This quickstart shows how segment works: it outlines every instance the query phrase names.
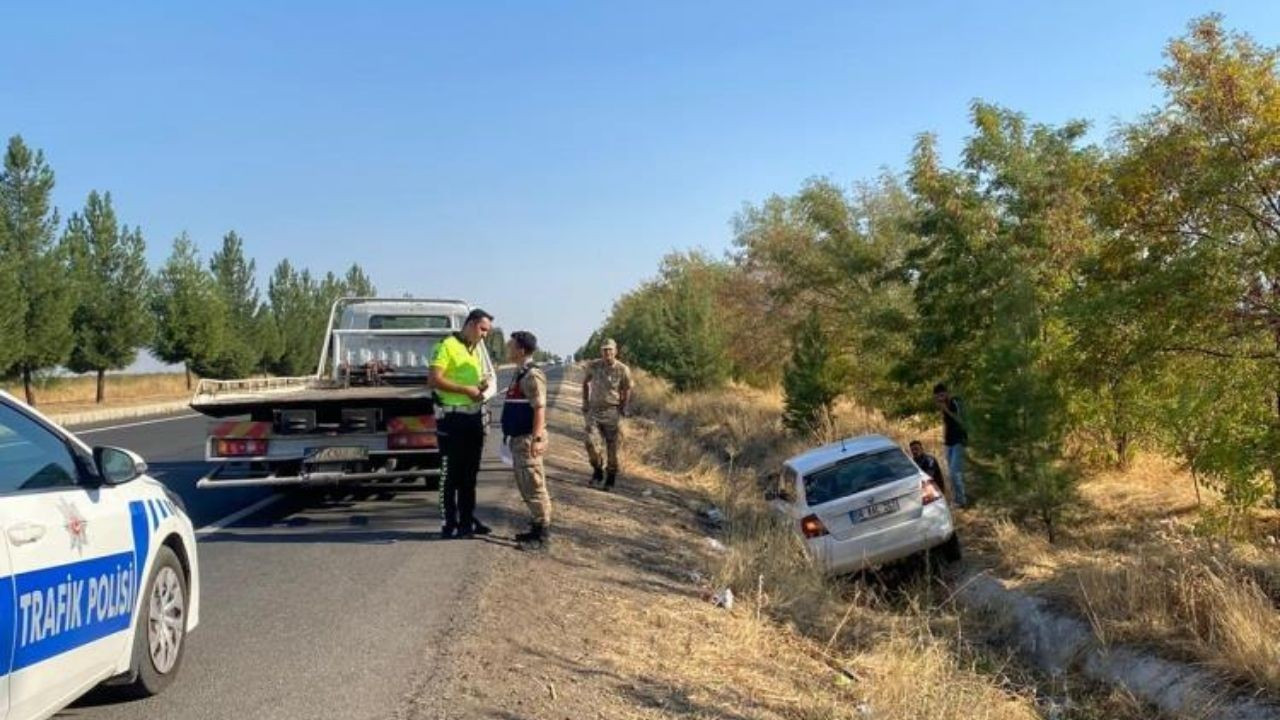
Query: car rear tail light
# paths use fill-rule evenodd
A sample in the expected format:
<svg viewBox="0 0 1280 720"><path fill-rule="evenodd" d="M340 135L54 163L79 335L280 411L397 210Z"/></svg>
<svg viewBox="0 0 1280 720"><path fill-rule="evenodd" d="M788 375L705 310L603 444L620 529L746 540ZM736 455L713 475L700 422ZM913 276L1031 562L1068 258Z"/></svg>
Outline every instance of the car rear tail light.
<svg viewBox="0 0 1280 720"><path fill-rule="evenodd" d="M268 448L268 441L263 439L214 439L214 455L221 457L249 457L266 455Z"/></svg>
<svg viewBox="0 0 1280 720"><path fill-rule="evenodd" d="M416 432L414 433L404 433L392 434L388 436L388 445L389 449L410 449L433 448L437 447L438 441L435 432Z"/></svg>
<svg viewBox="0 0 1280 720"><path fill-rule="evenodd" d="M922 505L927 505L939 500L944 499L944 495L935 482L931 479L924 479L922 482Z"/></svg>
<svg viewBox="0 0 1280 720"><path fill-rule="evenodd" d="M800 520L800 525L802 533L805 537L810 539L819 537L829 534L821 520L815 515L810 515Z"/></svg>

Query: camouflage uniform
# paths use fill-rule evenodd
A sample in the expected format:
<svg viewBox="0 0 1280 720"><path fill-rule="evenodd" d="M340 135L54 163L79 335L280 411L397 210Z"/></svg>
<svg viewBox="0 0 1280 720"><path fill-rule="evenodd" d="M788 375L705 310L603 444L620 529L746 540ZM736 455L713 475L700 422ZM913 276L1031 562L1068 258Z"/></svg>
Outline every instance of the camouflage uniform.
<svg viewBox="0 0 1280 720"><path fill-rule="evenodd" d="M529 510L533 525L544 528L549 527L551 519L551 500L548 492L543 460L542 456L534 456L532 452L534 435L523 435L509 439L517 486ZM532 366L520 381L520 389L532 408L546 408L546 382L544 371Z"/></svg>
<svg viewBox="0 0 1280 720"><path fill-rule="evenodd" d="M616 359L611 366L601 358L588 363L585 380L589 387L589 398L586 410L586 447L592 467L598 470L606 467L606 460L602 458L600 444L602 439L605 446L607 458L607 472L614 476L619 470L619 446L622 440L621 417L621 395L632 388L631 370L624 364Z"/></svg>

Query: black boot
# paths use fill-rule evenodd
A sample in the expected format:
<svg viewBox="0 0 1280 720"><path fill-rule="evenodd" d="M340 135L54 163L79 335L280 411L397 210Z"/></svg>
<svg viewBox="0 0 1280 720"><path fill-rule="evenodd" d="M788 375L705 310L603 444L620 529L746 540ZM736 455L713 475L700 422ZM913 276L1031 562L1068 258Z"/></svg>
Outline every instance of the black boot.
<svg viewBox="0 0 1280 720"><path fill-rule="evenodd" d="M525 551L534 552L544 551L548 549L549 545L549 534L547 529L542 526L534 526L533 530L531 530L529 539L520 542L520 549Z"/></svg>
<svg viewBox="0 0 1280 720"><path fill-rule="evenodd" d="M605 477L603 469L598 467L594 467L593 470L590 484L594 486L603 482Z"/></svg>
<svg viewBox="0 0 1280 720"><path fill-rule="evenodd" d="M475 535L482 536L486 536L492 534L492 529L482 523L478 520L473 520L472 530Z"/></svg>
<svg viewBox="0 0 1280 720"><path fill-rule="evenodd" d="M530 530L515 535L514 540L518 543L524 543L539 539L544 535L544 527L536 523L531 526Z"/></svg>
<svg viewBox="0 0 1280 720"><path fill-rule="evenodd" d="M606 474L603 487L606 491L611 490L614 488L617 476L617 471L611 470Z"/></svg>

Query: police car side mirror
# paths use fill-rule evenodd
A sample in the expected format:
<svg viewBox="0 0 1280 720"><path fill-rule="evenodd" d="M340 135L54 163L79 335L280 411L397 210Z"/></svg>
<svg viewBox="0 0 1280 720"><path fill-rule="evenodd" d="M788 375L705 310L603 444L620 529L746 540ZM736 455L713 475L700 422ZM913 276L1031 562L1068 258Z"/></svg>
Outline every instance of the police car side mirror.
<svg viewBox="0 0 1280 720"><path fill-rule="evenodd" d="M113 447L96 447L93 451L94 460L99 475L106 485L119 485L135 479L146 473L147 469L147 464L140 456L133 452L125 449Z"/></svg>

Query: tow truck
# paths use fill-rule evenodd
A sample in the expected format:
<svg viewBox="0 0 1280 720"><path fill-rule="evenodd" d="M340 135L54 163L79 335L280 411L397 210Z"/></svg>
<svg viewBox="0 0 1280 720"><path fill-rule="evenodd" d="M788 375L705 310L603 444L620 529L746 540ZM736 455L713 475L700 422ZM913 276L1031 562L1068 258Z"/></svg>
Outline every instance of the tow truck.
<svg viewBox="0 0 1280 720"><path fill-rule="evenodd" d="M229 380L201 379L189 407L213 419L206 440L206 461L215 465L196 485L203 489L255 486L295 486L354 485L384 488L425 484L428 489L438 489L441 467L433 390L429 386L429 363L436 344L461 328L471 307L462 300L399 298L342 298L333 304L315 375L299 377L270 377ZM496 373L488 352L482 354L486 374L490 379L485 401L495 395Z"/></svg>

